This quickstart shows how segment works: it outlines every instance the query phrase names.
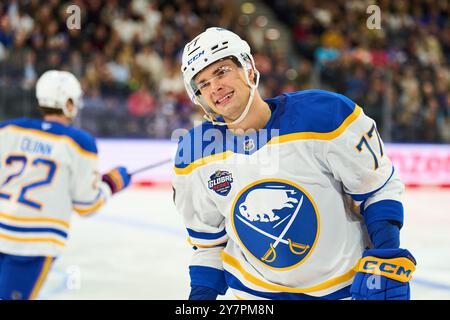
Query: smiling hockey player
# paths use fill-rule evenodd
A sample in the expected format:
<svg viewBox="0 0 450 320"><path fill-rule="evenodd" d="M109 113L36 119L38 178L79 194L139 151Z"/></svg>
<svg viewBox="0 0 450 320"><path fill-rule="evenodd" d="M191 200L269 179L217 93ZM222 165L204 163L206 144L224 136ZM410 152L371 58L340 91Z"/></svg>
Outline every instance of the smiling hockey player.
<svg viewBox="0 0 450 320"><path fill-rule="evenodd" d="M263 100L257 90L259 76L247 43L234 33L221 28L209 28L184 47L182 70L187 91L192 101L204 109L207 121L191 130L180 139L175 166L174 189L176 207L182 216L194 249L190 269L191 288L190 299L214 299L230 288L237 298L248 299L410 299L409 281L415 268L415 260L407 250L399 248L399 231L403 223L403 208L400 198L404 188L386 154L374 121L365 115L361 107L340 94L317 90L286 93L274 98ZM272 162L278 165L275 171L265 173L257 163ZM358 209L355 213L350 209L356 205Z"/></svg>

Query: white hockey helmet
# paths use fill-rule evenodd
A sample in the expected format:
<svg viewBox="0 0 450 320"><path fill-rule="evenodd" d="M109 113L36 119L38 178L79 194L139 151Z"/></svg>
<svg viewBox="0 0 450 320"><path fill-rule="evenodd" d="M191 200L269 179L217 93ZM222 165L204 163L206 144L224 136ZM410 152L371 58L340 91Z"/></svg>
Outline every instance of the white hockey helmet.
<svg viewBox="0 0 450 320"><path fill-rule="evenodd" d="M36 84L36 95L39 106L54 109L62 110L65 116L69 118L74 118L76 115L78 110L81 106L81 101L82 91L80 83L72 73L66 71L48 70L41 75ZM67 101L69 100L73 101L74 107L70 113L67 107Z"/></svg>
<svg viewBox="0 0 450 320"><path fill-rule="evenodd" d="M192 102L201 106L206 113L205 118L215 124L220 125L227 125L227 123L217 121L217 114L201 99L199 91L194 81L194 77L202 70L209 65L222 59L229 57L235 57L243 68L248 86L251 88L250 95L247 105L240 117L229 124L234 124L238 123L244 119L248 112L253 99L254 94L259 82L259 73L256 69L254 61L250 51L250 46L236 34L223 28L216 27L212 27L207 29L186 45L183 52L181 70L183 74L184 82L187 92ZM254 84L249 80L248 73L253 68L255 75Z"/></svg>

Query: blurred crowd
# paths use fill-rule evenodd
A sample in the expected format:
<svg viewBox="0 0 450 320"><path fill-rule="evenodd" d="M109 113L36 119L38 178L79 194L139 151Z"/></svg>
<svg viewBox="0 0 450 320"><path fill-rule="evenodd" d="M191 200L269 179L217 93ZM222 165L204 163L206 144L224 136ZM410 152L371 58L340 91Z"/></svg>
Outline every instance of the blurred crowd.
<svg viewBox="0 0 450 320"><path fill-rule="evenodd" d="M449 1L377 1L381 11L381 29L370 30L366 24L368 2L335 0L316 1L300 0L267 1L268 5L292 31L292 40L300 62L293 59L286 49L275 44L276 38L265 32L267 18L248 15L231 0L71 0L2 0L0 6L0 119L15 116L19 107L14 104L27 105L29 110L34 110L34 83L43 71L53 68L71 71L81 80L84 93L81 126L97 136L168 138L175 128L190 128L194 120L200 120L202 114L198 107L192 105L185 93L180 68L182 50L185 43L209 26L220 26L235 31L250 43L261 78L260 89L263 97L271 97L284 92L318 87L345 94L364 107L366 113L375 119L383 131L383 126L389 124L393 141L419 141L450 142L450 85L449 54L450 36ZM81 29L69 29L66 23L72 12L69 5L77 5L81 10ZM393 115L385 120L387 109Z"/></svg>
<svg viewBox="0 0 450 320"><path fill-rule="evenodd" d="M300 88L311 88L311 70L315 69L320 73L321 87L342 93L353 99L381 126L390 126L391 139L395 141L450 142L450 0L397 0L361 1L325 0L319 1L305 0L267 1L280 19L287 23L291 29L297 51L303 58L300 68L302 76L298 79ZM370 29L377 20L366 20L379 9L380 29ZM368 7L376 2L378 8Z"/></svg>
<svg viewBox="0 0 450 320"><path fill-rule="evenodd" d="M22 96L28 91L32 92L34 83L42 72L48 69L55 68L71 71L81 80L84 93L81 125L95 135L112 137L116 136L166 138L177 128L190 128L194 120L200 120L202 114L198 107L193 106L186 94L180 70L182 52L184 45L207 27L219 25L235 31L245 37L247 33L245 29L249 22L244 16L239 19L239 8L227 0L198 0L194 1L164 0L74 0L69 2L57 0L31 0L27 1L9 0L0 4L0 89L4 95L11 94L11 87L20 87ZM262 88L267 96L279 94L287 81L284 77L286 53L273 52L268 45L260 51L255 50L255 60L272 77L262 81ZM81 10L81 29L68 29L66 22L72 12L68 5L77 5ZM10 99L2 104L6 108L19 99ZM273 73L273 68L277 68L280 73Z"/></svg>

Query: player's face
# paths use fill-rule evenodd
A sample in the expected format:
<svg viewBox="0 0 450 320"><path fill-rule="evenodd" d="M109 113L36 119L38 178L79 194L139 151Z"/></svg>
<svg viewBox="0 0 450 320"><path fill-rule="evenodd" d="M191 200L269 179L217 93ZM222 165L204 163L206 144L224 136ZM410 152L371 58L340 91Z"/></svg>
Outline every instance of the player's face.
<svg viewBox="0 0 450 320"><path fill-rule="evenodd" d="M209 106L218 114L222 115L226 120L233 120L239 117L242 113L247 103L249 97L250 91L246 81L243 69L239 67L231 60L227 60L215 62L201 71L195 78L195 82L200 93Z"/></svg>

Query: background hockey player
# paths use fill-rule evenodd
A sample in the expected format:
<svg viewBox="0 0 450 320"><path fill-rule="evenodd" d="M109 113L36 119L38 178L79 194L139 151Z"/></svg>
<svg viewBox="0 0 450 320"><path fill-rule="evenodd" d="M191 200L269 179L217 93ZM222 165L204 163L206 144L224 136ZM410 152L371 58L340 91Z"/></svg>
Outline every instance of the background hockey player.
<svg viewBox="0 0 450 320"><path fill-rule="evenodd" d="M294 92L264 100L257 90L259 75L247 43L234 33L221 28L209 28L184 47L182 69L185 85L191 100L203 108L208 121L194 128L180 139L175 166L174 186L176 207L183 217L194 250L190 270L191 288L190 299L214 299L230 288L238 298L249 299L410 299L409 281L415 268L415 260L407 249L400 249L399 231L403 224L403 208L400 198L404 188L384 150L375 122L365 115L361 107L343 95L319 90ZM276 172L266 173L253 161L244 161L256 158L263 164L276 160L280 163ZM267 139L260 139L247 131L252 129L265 133ZM356 214L350 210L356 206Z"/></svg>
<svg viewBox="0 0 450 320"><path fill-rule="evenodd" d="M36 83L36 92L39 108L43 115L43 120L39 120L24 118L0 123L0 290L0 299L35 299L55 259L62 251L67 242L70 225L70 217L73 209L81 215L88 215L99 209L111 195L127 187L130 182L130 176L124 167L118 167L103 175L99 174L98 167L96 141L91 135L70 125L78 110L82 93L80 83L70 72L52 70L44 73Z"/></svg>

